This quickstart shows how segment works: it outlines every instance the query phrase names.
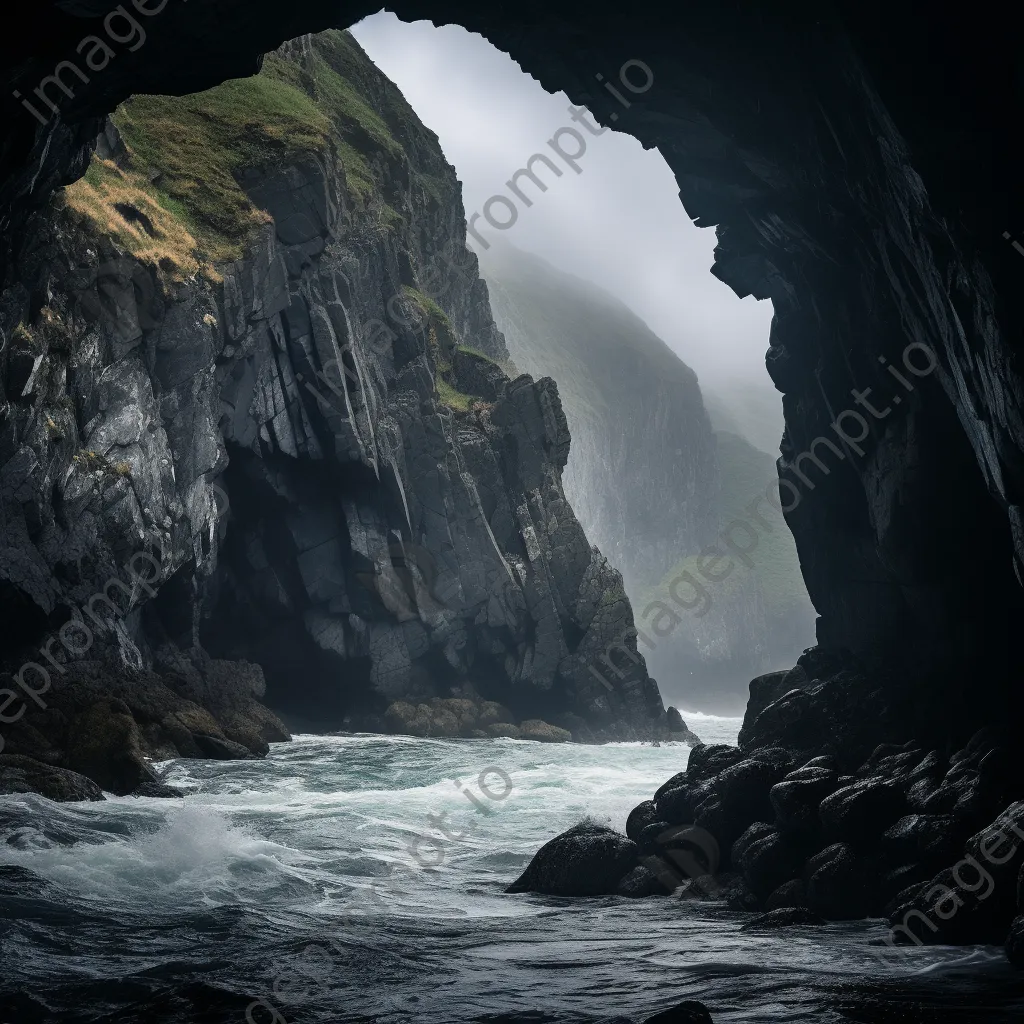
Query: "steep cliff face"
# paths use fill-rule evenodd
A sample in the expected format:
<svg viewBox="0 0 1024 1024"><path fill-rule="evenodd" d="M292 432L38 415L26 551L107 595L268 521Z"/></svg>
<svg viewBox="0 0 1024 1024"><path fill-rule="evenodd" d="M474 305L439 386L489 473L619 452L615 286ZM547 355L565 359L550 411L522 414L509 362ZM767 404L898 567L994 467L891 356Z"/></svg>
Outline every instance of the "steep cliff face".
<svg viewBox="0 0 1024 1024"><path fill-rule="evenodd" d="M479 256L495 315L516 365L529 372L558 380L573 441L564 481L566 492L589 536L622 574L636 615L640 648L666 696L686 707L732 713L743 711L750 677L788 666L814 641L814 613L803 587L796 550L782 516L767 507L771 520L762 518L757 544L727 579L702 583L699 568L714 549L729 560L720 532L748 515L747 504L762 494L775 475L773 460L736 435L713 431L696 376L636 315L603 290L556 269L537 257L497 243Z"/></svg>
<svg viewBox="0 0 1024 1024"><path fill-rule="evenodd" d="M481 267L488 284L494 313L516 365L528 372L557 379L574 441L564 479L566 492L589 535L622 574L629 588L637 590L660 579L666 566L709 541L715 530L712 510L719 487L713 434L695 374L633 312L597 286L560 271L542 259L496 243L480 255Z"/></svg>
<svg viewBox="0 0 1024 1024"><path fill-rule="evenodd" d="M1009 639L1022 612L1020 503L1024 442L1020 373L1013 347L1022 325L1019 304L1021 209L1015 133L1006 130L1005 105L1020 93L1018 45L1013 33L993 32L994 15L976 6L926 11L910 0L885 4L796 2L781 15L752 0L728 6L708 1L657 16L612 5L540 2L490 8L457 0L401 0L392 7L402 18L458 22L507 50L545 85L589 106L596 119L658 147L676 174L688 213L720 231L714 272L741 294L769 295L776 309L770 369L784 396L790 466L820 436L837 439L832 420L847 408L866 416L867 435L822 473L789 514L811 595L820 614L819 640L863 655L901 712L904 728L951 744L992 716L1020 720L1020 648ZM27 96L117 6L113 0L25 6L28 21L4 76L5 131L0 150L0 208L5 286L13 284L29 221L58 184L81 176L102 117L133 93L188 92L256 69L258 56L291 37L371 14L372 5L309 0L284 5L266 0L167 4L143 48L125 51L60 105L60 116L33 118L13 95ZM899 368L910 341L934 350L937 368L909 392L885 367ZM656 82L622 104L602 84L633 60L648 64ZM855 404L866 388L873 388L880 417Z"/></svg>
<svg viewBox="0 0 1024 1024"><path fill-rule="evenodd" d="M5 736L8 751L67 765L72 738L52 710L89 675L91 703L72 711L122 719L139 751L193 757L199 736L224 737L223 755L257 752L287 734L256 698L318 728L358 725L437 734L518 734L518 722L537 720L524 734L548 738L668 735L662 701L639 656L621 578L589 543L561 489L570 438L554 381L507 377L495 361L508 357L466 240L459 185L432 135L346 33L299 38L268 58L262 75L183 100L142 96L117 111L84 178L32 218L3 311L8 328L2 450L5 544L0 559L8 668L39 661L52 680L19 671L10 706L38 695L30 726L22 711ZM588 670L611 644L628 666L607 681ZM185 702L152 710L144 694L170 687ZM97 599L106 629L87 630Z"/></svg>

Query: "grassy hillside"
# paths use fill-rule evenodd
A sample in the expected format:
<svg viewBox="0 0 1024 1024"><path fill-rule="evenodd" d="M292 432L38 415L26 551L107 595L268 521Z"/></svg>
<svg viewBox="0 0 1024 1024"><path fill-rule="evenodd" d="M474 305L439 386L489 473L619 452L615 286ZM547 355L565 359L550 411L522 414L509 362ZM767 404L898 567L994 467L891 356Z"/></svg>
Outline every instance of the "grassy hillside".
<svg viewBox="0 0 1024 1024"><path fill-rule="evenodd" d="M215 278L214 263L241 258L253 229L268 218L248 198L237 180L242 169L278 163L333 146L343 167L350 196L356 205L377 210L384 226L401 222L401 214L389 205L381 189L381 166L407 158L407 146L425 131L396 89L381 91L383 117L366 101L363 83L372 65L349 33L333 30L311 37L311 51L300 59L269 54L259 75L226 82L206 92L181 97L135 96L118 108L112 118L128 150L127 159L93 161L84 179L66 189L69 207L144 261L154 263L168 276L190 276L200 270ZM446 176L441 163L419 173L424 189L438 195L452 190L455 175Z"/></svg>

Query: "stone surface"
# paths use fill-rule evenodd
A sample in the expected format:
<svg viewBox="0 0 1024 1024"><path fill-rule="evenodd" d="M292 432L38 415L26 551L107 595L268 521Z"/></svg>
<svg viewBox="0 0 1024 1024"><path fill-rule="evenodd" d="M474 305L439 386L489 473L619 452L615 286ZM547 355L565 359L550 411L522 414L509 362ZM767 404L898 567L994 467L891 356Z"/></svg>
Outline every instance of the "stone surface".
<svg viewBox="0 0 1024 1024"><path fill-rule="evenodd" d="M510 378L496 363L508 357L466 236L459 183L433 135L418 122L397 91L350 40L356 86L401 142L401 156L371 138L363 143L402 222L393 231L360 202L333 147L277 164L238 168L241 188L266 215L240 259L205 275L175 277L127 252L69 211L59 196L25 222L17 260L7 265L0 329L17 338L0 364L4 400L0 413L0 610L10 628L0 664L13 672L49 640L51 695L2 732L7 751L82 770L113 792L158 791L144 757L260 757L290 734L269 706L313 729L365 728L441 737L511 736L542 741L692 738L678 714L669 719L641 656L620 576L590 543L566 499L561 482L571 441L556 385L550 379ZM442 371L476 395L468 412L448 407L437 389ZM301 72L314 57L306 36L277 53ZM99 145L129 167L132 157L108 123ZM89 613L99 600L110 625ZM615 671L591 671L609 657Z"/></svg>
<svg viewBox="0 0 1024 1024"><path fill-rule="evenodd" d="M4 754L0 756L0 794L38 793L52 800L60 802L89 801L99 801L104 799L102 791L98 785L90 779L72 771L41 763L22 755Z"/></svg>
<svg viewBox="0 0 1024 1024"><path fill-rule="evenodd" d="M619 884L636 866L638 851L635 843L610 828L589 823L583 823L570 829L543 846L520 877L505 890L510 893L540 893L545 895L583 897L615 894Z"/></svg>

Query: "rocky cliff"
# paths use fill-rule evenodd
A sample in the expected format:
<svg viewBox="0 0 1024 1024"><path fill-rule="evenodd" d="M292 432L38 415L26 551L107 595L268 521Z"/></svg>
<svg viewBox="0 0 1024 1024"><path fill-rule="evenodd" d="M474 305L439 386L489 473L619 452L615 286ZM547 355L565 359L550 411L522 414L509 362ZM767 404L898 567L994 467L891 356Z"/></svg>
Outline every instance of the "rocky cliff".
<svg viewBox="0 0 1024 1024"><path fill-rule="evenodd" d="M719 534L731 523L749 518L748 504L762 494L775 475L774 461L738 436L713 430L696 375L629 309L606 292L509 245L494 244L479 256L494 312L515 364L532 374L552 376L558 383L573 439L564 480L565 491L588 535L622 574L636 617L640 648L665 694L683 706L728 713L742 713L750 677L791 665L814 638L814 613L803 586L796 549L782 516L766 506L770 520L762 518L756 546L730 577L695 590L688 580L700 581L699 557L717 547L723 558L730 558Z"/></svg>
<svg viewBox="0 0 1024 1024"><path fill-rule="evenodd" d="M508 377L495 361L508 357L466 240L459 185L433 137L347 34L331 32L290 42L268 58L261 74L187 99L141 96L116 111L83 178L32 217L5 302L5 403L0 441L4 535L0 569L7 677L6 751L98 776L102 756L73 754L83 731L108 733L108 755L123 738L132 756L257 755L287 732L259 700L306 726L388 728L425 734L600 738L669 735L669 719L640 658L620 577L589 542L561 488L571 438L553 380ZM607 681L588 670L612 645L628 667Z"/></svg>
<svg viewBox="0 0 1024 1024"><path fill-rule="evenodd" d="M776 312L767 362L783 398L787 428L782 468L799 495L787 489L790 521L828 657L849 656L859 670L812 673L794 700L815 705L846 765L865 765L849 752L886 739L917 743L964 768L959 785L974 786L985 772L1020 796L1010 757L967 743L979 726L1000 722L1004 751L1019 728L1021 649L1014 636L1024 608L1017 572L1023 563L1024 393L1016 347L1022 324L1019 296L1024 231L1014 117L1020 94L1019 41L992 4L926 9L912 0L884 3L796 0L782 11L754 0L698 2L656 13L609 4L528 0L512 8L446 0L397 0L391 7L401 18L453 21L488 37L549 88L589 107L595 119L659 149L675 173L686 209L701 225L718 225L715 274L739 294L771 297ZM5 134L0 142L0 218L4 288L14 288L32 234L28 227L59 185L82 177L103 117L133 93L187 93L256 69L258 55L301 33L353 22L373 11L373 4L332 0L212 0L205 4L167 4L144 48L123 52L47 118L25 113L13 90L27 97L117 5L114 0L63 0L19 8L26 18L3 73ZM37 621L34 603L11 602L9 622L18 630ZM605 87L615 75L634 84L626 107ZM650 89L628 74L640 60L655 74ZM25 480L12 470L14 494Z"/></svg>
<svg viewBox="0 0 1024 1024"><path fill-rule="evenodd" d="M494 312L515 364L527 372L552 377L558 382L573 440L563 485L588 534L622 574L631 593L651 585L683 554L699 550L715 534L714 503L720 487L714 437L696 376L631 310L601 288L557 269L538 257L497 242L479 256Z"/></svg>

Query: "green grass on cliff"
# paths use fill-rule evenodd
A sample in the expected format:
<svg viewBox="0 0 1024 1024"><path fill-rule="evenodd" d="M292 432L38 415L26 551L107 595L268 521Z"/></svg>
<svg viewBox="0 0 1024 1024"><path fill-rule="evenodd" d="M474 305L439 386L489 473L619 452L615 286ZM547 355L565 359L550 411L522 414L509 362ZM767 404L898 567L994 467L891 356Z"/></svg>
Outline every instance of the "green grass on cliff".
<svg viewBox="0 0 1024 1024"><path fill-rule="evenodd" d="M405 150L386 123L360 94L372 80L368 60L348 33L331 31L312 37L310 53L299 59L269 54L259 75L229 81L204 92L181 97L139 95L125 102L112 117L131 155L127 166L94 159L85 179L68 188L69 205L139 256L189 274L198 266L240 259L255 227L269 218L251 202L237 180L245 168L275 166L306 153L322 153L333 146L355 205L378 210L378 223L386 230L400 224L402 216L385 201L380 186L382 165L404 159ZM123 217L125 206L140 210L156 229L156 236ZM401 129L416 117L409 108L395 122ZM362 76L362 87L348 78ZM397 102L389 96L389 111Z"/></svg>

